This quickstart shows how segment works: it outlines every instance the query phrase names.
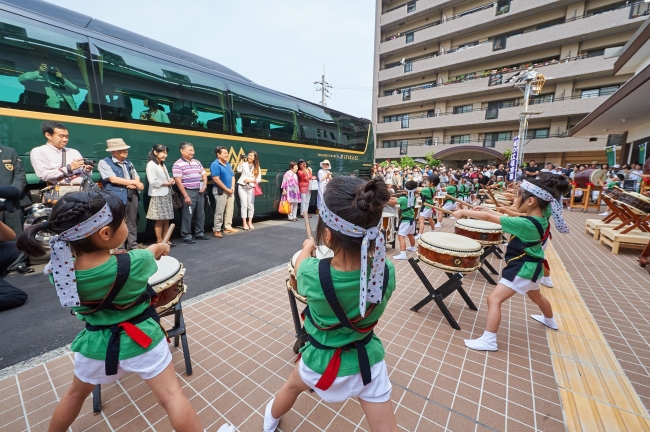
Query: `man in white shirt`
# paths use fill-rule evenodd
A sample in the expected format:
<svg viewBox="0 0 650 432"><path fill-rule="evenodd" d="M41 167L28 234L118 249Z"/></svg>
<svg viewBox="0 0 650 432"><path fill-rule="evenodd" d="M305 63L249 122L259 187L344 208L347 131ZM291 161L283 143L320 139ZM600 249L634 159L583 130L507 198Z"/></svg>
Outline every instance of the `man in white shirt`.
<svg viewBox="0 0 650 432"><path fill-rule="evenodd" d="M30 153L30 160L36 174L42 181L52 184L59 184L63 186L77 185L81 184L82 178L78 176L82 170L91 171L92 166L84 164L83 156L77 151L73 149L65 148L69 140L69 134L67 129L64 125L54 122L46 122L42 124L42 132L47 140L47 144L32 149Z"/></svg>

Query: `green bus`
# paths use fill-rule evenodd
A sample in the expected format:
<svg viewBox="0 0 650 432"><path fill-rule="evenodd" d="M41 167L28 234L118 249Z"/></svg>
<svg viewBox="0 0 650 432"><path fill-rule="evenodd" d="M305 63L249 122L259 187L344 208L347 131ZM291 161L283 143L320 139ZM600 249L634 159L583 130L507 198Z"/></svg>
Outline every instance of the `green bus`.
<svg viewBox="0 0 650 432"><path fill-rule="evenodd" d="M372 125L369 120L358 118L262 87L223 65L70 10L39 0L0 0L0 144L15 148L21 156L27 174L28 186L34 192L45 186L35 175L29 159L30 150L46 142L39 129L42 121L57 121L66 125L70 134L68 147L78 150L86 158L97 161L107 156L105 141L110 138L123 138L131 147L129 157L144 180L147 155L153 144L160 143L170 148L167 169L180 157L179 144L184 141L193 142L197 157L207 169L215 157L214 149L219 145L229 148L231 165L252 149L258 152L261 164L263 195L256 198L255 209L256 215L276 211L280 180L290 162L303 158L317 171L320 160L331 159L333 174L367 177L374 157ZM145 196L139 215L139 232L147 230ZM155 121L147 113L153 103L164 113ZM212 194L208 192L210 202L205 221L210 222L214 206Z"/></svg>

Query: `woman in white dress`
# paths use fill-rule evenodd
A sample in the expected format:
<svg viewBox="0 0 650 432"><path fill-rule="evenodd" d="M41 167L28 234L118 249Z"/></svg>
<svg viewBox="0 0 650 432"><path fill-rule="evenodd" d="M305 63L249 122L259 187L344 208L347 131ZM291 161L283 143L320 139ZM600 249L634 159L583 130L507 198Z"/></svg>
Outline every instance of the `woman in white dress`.
<svg viewBox="0 0 650 432"><path fill-rule="evenodd" d="M330 170L330 161L326 159L319 164L321 168L318 172L318 205L320 208L323 198L327 185L332 178Z"/></svg>
<svg viewBox="0 0 650 432"><path fill-rule="evenodd" d="M238 193L240 201L241 215L244 230L254 229L253 222L255 193L254 192L255 186L261 182L261 173L258 155L255 151L250 151L247 156L247 160L240 160L237 170L241 175L237 182L238 186Z"/></svg>

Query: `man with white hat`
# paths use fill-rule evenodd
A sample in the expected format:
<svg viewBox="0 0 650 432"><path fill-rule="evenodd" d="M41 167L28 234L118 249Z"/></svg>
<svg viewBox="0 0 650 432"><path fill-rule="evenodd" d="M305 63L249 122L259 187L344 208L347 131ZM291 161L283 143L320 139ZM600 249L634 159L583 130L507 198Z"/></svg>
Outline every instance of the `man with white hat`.
<svg viewBox="0 0 650 432"><path fill-rule="evenodd" d="M322 202L326 187L328 183L332 178L330 170L331 167L329 159L324 159L320 164L321 169L319 170L317 175L318 179L318 207L320 208Z"/></svg>
<svg viewBox="0 0 650 432"><path fill-rule="evenodd" d="M98 169L102 178L102 184L105 189L113 193L119 197L125 205L126 215L126 222L128 230L128 237L124 247L128 250L138 248L137 237L137 215L139 204L139 193L144 187L132 163L127 160L129 146L120 138L107 139L107 147L106 151L111 153L111 156L103 159L98 163Z"/></svg>

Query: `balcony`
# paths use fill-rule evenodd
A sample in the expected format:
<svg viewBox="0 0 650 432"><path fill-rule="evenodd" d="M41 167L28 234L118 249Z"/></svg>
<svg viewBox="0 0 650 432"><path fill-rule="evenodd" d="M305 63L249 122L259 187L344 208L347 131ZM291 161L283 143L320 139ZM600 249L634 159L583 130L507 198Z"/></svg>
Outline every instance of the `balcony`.
<svg viewBox="0 0 650 432"><path fill-rule="evenodd" d="M506 12L497 15L496 2L486 2L482 7L476 8L474 12L461 14L454 19L449 19L437 25L430 25L424 28L414 29L414 41L406 44L403 36L380 43L380 56L390 53L402 52L430 44L437 41L456 37L460 35L478 31L519 19L525 16L565 5L573 2L573 0L537 0L533 1L521 0L512 0ZM419 12L420 5L418 0L417 7Z"/></svg>
<svg viewBox="0 0 650 432"><path fill-rule="evenodd" d="M382 14L380 20L380 26L382 27L393 25L399 23L411 21L415 19L420 18L434 11L442 9L452 4L457 3L457 0L417 0L415 3L415 9L410 12L406 3L401 6L394 8L389 8L389 10Z"/></svg>
<svg viewBox="0 0 650 432"><path fill-rule="evenodd" d="M444 114L439 116L425 117L416 117L410 116L405 129L403 122L397 122L377 123L376 132L382 134L401 132L407 129L411 131L456 128L485 125L494 126L502 124L518 124L519 116L523 109L522 105L513 107L501 108L493 112L492 108L484 110L475 110L471 112L459 114ZM608 96L585 98L567 98L548 103L531 105L528 110L542 113L532 116L534 120L573 115L588 114L603 102ZM488 113L497 115L493 118L489 118Z"/></svg>
<svg viewBox="0 0 650 432"><path fill-rule="evenodd" d="M567 152L594 151L604 151L607 140L607 136L596 136L597 140L593 141L582 138L552 136L544 139L532 139L526 141L525 152L527 156L534 154L559 153ZM375 159L398 159L403 156L416 157L423 157L430 152L438 153L451 148L461 146L475 146L478 152L484 148L483 141L473 141L463 144L450 144L446 143L432 146L420 144L424 140L418 140L413 144L409 143L404 154L404 148L375 148ZM510 140L506 141L496 141L494 147L489 147L490 150L495 150L501 153L507 149L512 149L513 142Z"/></svg>
<svg viewBox="0 0 650 432"><path fill-rule="evenodd" d="M504 87L511 87L511 84L503 84L489 87L487 77L451 83L440 86L423 89L411 88L408 101L404 101L401 94L379 97L377 107L381 109L392 107L402 107L410 105L420 105L424 102L429 102L433 100L447 99L470 94L474 96L503 92ZM582 58L544 66L535 66L536 70L545 75L548 84L561 80L571 79L580 76L587 75L591 78L609 75L617 58L606 58L601 57ZM518 69L511 69L503 74L503 82L511 75L515 73Z"/></svg>
<svg viewBox="0 0 650 432"><path fill-rule="evenodd" d="M497 51L493 51L493 41L488 41L479 45L459 49L440 55L413 62L412 69L410 73L404 73L402 68L383 69L379 71L379 82L390 82L400 79L423 76L437 70L462 67L474 63L483 62L488 58L492 60L511 57L515 55L528 53L547 48L564 45L585 38L593 38L638 28L647 16L630 17L631 6L616 10L597 15L569 21L552 27L513 36L507 38L507 46ZM517 2L513 2L511 7L520 6ZM536 4L537 0L528 4ZM419 40L416 35L415 43Z"/></svg>

